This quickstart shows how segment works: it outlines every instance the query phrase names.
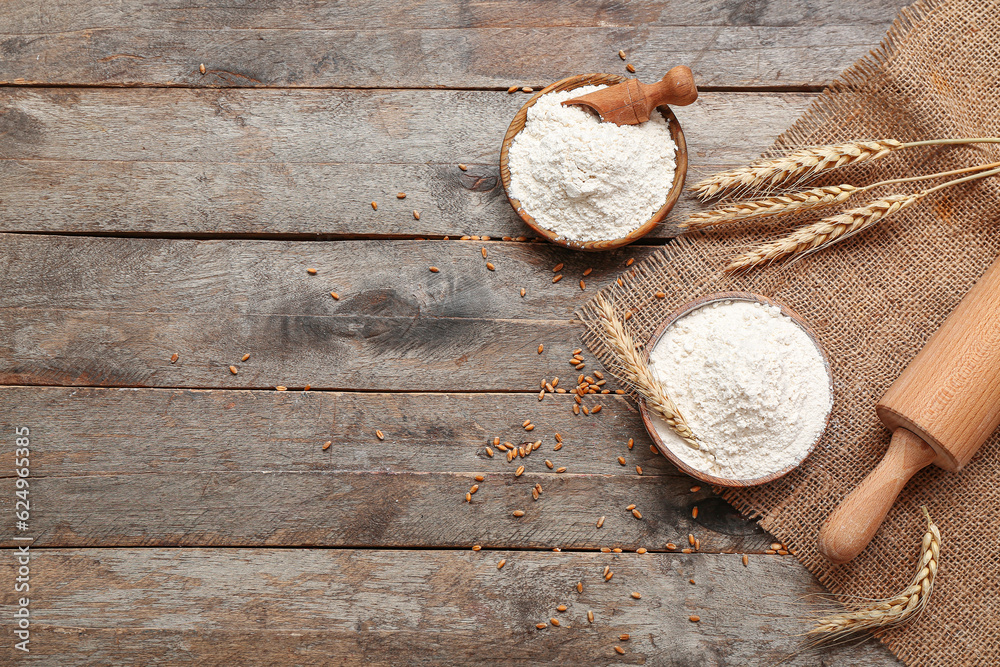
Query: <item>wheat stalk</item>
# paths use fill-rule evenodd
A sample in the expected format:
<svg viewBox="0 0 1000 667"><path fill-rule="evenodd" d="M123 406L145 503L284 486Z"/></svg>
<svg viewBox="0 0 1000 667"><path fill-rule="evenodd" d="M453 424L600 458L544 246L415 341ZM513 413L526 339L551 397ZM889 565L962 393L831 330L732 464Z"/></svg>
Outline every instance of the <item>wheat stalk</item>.
<svg viewBox="0 0 1000 667"><path fill-rule="evenodd" d="M1000 143L1000 138L985 137L935 140L904 143L894 139L887 139L875 141L859 141L842 144L818 146L800 149L780 157L760 160L746 167L717 173L695 184L692 189L701 199L707 199L722 193L736 189L753 191L786 183L794 179L803 179L840 167L881 158L896 150L921 146L965 144L974 143Z"/></svg>
<svg viewBox="0 0 1000 667"><path fill-rule="evenodd" d="M734 259L726 268L727 273L743 271L802 253L815 251L852 235L875 224L882 219L914 203L923 197L927 193L921 192L907 195L893 195L869 203L862 207L849 210L841 214L827 218L801 228L787 236L772 242L764 244Z"/></svg>
<svg viewBox="0 0 1000 667"><path fill-rule="evenodd" d="M791 234L775 241L764 244L735 258L725 269L729 273L744 271L781 260L794 255L798 256L818 250L849 237L876 224L883 219L942 189L966 182L1000 174L1000 167L946 182L913 194L893 195L869 203L862 207L849 210L798 229ZM908 179L897 179L896 183L920 179L916 177Z"/></svg>
<svg viewBox="0 0 1000 667"><path fill-rule="evenodd" d="M965 168L910 177L885 180L862 187L858 187L847 184L814 188L808 190L770 197L754 201L729 203L712 210L693 214L678 226L688 231L697 230L716 225L766 217L774 217L835 206L858 194L877 188L895 184L929 180L1000 167L1000 162L990 163Z"/></svg>
<svg viewBox="0 0 1000 667"><path fill-rule="evenodd" d="M819 146L797 150L784 156L758 161L747 167L717 173L695 184L692 189L704 200L720 193L738 188L751 189L778 185L800 177L813 175L846 165L880 158L905 145L894 139Z"/></svg>
<svg viewBox="0 0 1000 667"><path fill-rule="evenodd" d="M666 394L664 389L640 354L631 335L617 316L611 303L599 294L595 302L605 333L604 339L611 350L616 356L620 366L625 375L624 380L640 395L646 400L646 405L664 419L667 425L681 437L688 446L698 450L702 449L701 443L692 432L685 419L674 403Z"/></svg>
<svg viewBox="0 0 1000 667"><path fill-rule="evenodd" d="M815 636L816 644L842 640L859 632L886 628L904 623L919 614L927 604L932 592L939 562L941 539L940 530L933 522L926 507L921 507L928 524L922 541L920 555L913 580L907 588L890 598L875 601L855 609L818 618L807 634Z"/></svg>
<svg viewBox="0 0 1000 667"><path fill-rule="evenodd" d="M747 202L734 202L709 211L694 213L685 221L679 225L683 229L690 231L701 229L718 224L742 221L753 218L772 217L829 207L841 203L863 188L842 184L835 186L828 186Z"/></svg>

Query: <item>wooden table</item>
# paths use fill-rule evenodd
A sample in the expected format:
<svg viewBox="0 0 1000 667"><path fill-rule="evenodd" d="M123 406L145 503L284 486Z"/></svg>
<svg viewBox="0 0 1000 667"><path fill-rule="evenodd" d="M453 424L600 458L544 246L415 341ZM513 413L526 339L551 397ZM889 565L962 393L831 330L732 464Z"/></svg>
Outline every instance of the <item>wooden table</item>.
<svg viewBox="0 0 1000 667"><path fill-rule="evenodd" d="M3 583L3 664L431 664L645 663L676 666L769 664L798 648L802 597L822 590L792 556L765 555L772 538L653 453L633 406L616 394L596 397L600 415L573 416L568 394L537 399L540 378L576 379L566 361L580 344L573 312L635 259L644 259L675 234L671 224L621 252L586 255L535 242L511 210L499 185L497 155L507 123L529 96L505 92L510 85L539 87L571 73L624 70L619 48L647 81L680 62L693 67L703 93L697 105L676 110L688 136L693 176L745 162L765 148L840 71L876 45L904 0L641 0L627 3L439 0L320 3L309 1L65 0L57 4L9 0L0 5L0 389L2 582L15 580L17 537L30 537L30 656L14 651L13 612L21 595ZM881 645L870 643L796 657L794 665L898 665ZM26 531L15 528L15 428L30 429L30 517ZM522 475L485 447L496 436L503 441L542 440ZM691 534L701 541L696 554L670 552ZM485 476L470 504L464 500L476 474ZM696 205L685 197L671 221ZM642 508L642 521L624 510L632 502ZM554 617L561 627L534 628ZM599 367L586 352L588 374Z"/></svg>

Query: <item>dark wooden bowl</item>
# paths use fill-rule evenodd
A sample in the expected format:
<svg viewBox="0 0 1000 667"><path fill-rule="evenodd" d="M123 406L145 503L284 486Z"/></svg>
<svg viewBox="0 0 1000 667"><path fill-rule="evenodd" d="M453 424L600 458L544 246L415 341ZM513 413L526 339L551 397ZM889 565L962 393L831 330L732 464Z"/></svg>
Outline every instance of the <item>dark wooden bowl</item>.
<svg viewBox="0 0 1000 667"><path fill-rule="evenodd" d="M500 157L500 167L501 179L508 199L515 211L526 224L551 242L570 248L588 251L598 251L614 249L631 243L648 234L658 223L662 222L678 200L683 190L688 163L686 144L681 126L669 107L665 105L656 107L668 122L672 138L677 147L675 159L676 167L674 181L666 202L652 218L623 238L595 241L576 241L558 237L556 233L538 225L532 216L525 212L520 202L510 196L510 172L508 164L509 147L514 138L524 128L528 110L540 96L550 92L568 90L588 85L612 85L623 82L626 78L618 75L598 73L592 73L565 78L546 87L534 95L515 115L503 139Z"/></svg>
<svg viewBox="0 0 1000 667"><path fill-rule="evenodd" d="M788 316L802 328L816 346L823 360L830 383L831 395L833 390L833 383L828 356L811 328L805 320L783 303L749 292L724 292L705 296L687 303L675 311L655 329L643 350L644 361L648 363L651 352L666 329L681 317L707 304L720 301L733 300L756 302L779 307L784 315ZM717 486L732 487L749 487L763 484L779 479L800 465L812 452L825 430L820 432L816 439L798 462L778 471L758 478L741 480L716 477L695 469L685 463L670 450L662 440L653 425L645 400L640 400L639 407L644 426L660 452L683 472L703 482ZM829 411L825 420L828 427L830 415Z"/></svg>

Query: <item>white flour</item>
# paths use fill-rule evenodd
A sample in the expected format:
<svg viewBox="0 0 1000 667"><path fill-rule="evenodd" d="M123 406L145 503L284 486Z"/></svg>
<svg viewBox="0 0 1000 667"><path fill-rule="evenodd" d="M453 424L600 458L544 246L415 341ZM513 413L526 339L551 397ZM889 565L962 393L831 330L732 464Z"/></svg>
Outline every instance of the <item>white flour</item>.
<svg viewBox="0 0 1000 667"><path fill-rule="evenodd" d="M646 222L665 204L674 179L676 146L671 139L668 122L654 109L649 121L635 126L601 122L596 113L578 106L561 106L562 101L598 90L606 86L585 86L569 91L553 92L542 96L528 111L526 124L509 148L510 193L540 226L570 240L591 241L621 238Z"/></svg>
<svg viewBox="0 0 1000 667"><path fill-rule="evenodd" d="M700 471L728 479L756 479L799 462L823 430L833 401L828 376L821 354L804 330L776 307L745 301L725 301L707 305L682 317L664 333L650 355L651 367L694 431L707 444L702 451L692 449L656 417L653 425L663 441L683 462Z"/></svg>

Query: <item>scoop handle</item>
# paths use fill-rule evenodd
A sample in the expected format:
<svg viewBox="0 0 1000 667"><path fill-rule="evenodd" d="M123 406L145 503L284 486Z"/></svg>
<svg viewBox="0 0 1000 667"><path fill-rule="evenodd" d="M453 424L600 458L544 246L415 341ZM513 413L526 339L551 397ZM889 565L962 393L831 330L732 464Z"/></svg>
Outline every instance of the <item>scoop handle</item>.
<svg viewBox="0 0 1000 667"><path fill-rule="evenodd" d="M936 451L917 436L905 429L899 427L893 433L889 447L883 459L876 467L840 504L823 525L818 537L818 551L835 564L847 562L862 552L871 541L900 492L912 476L938 458Z"/></svg>
<svg viewBox="0 0 1000 667"><path fill-rule="evenodd" d="M679 65L669 70L659 82L643 85L643 92L651 102L650 108L665 104L677 106L684 106L692 104L698 97L698 91L694 81L692 72L687 66Z"/></svg>

